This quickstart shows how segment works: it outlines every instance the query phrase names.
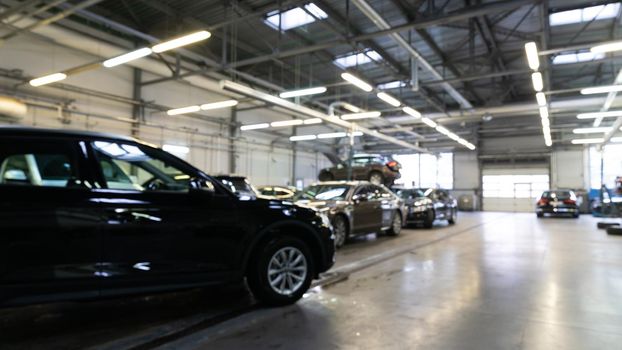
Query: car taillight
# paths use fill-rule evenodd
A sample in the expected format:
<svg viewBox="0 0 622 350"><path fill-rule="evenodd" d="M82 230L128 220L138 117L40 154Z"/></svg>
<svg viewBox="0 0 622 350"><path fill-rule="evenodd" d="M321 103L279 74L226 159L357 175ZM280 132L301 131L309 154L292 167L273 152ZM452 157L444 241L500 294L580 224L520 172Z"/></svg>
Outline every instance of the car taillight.
<svg viewBox="0 0 622 350"><path fill-rule="evenodd" d="M564 204L573 205L577 204L576 203L576 201L571 199L567 199L563 201Z"/></svg>
<svg viewBox="0 0 622 350"><path fill-rule="evenodd" d="M395 170L399 169L399 163L396 161L393 160L386 163L386 166L393 170Z"/></svg>
<svg viewBox="0 0 622 350"><path fill-rule="evenodd" d="M547 205L549 204L549 200L544 198L543 198L538 201L538 205Z"/></svg>

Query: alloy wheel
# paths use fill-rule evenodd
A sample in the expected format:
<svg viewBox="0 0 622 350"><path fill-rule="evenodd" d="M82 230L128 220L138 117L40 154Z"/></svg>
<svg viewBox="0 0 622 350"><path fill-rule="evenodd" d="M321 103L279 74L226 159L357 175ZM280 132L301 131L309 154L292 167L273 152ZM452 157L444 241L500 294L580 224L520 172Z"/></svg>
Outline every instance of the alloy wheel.
<svg viewBox="0 0 622 350"><path fill-rule="evenodd" d="M276 293L283 295L288 296L298 291L303 284L307 276L308 266L307 261L304 255L298 248L289 246L282 248L275 253L270 260L267 273L270 286Z"/></svg>

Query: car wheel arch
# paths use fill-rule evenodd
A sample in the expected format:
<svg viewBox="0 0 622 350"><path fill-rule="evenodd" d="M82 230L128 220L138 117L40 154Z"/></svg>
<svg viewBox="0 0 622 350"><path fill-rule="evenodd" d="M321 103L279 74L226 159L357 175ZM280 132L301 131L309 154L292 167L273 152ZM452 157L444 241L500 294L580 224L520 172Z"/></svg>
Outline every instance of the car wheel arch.
<svg viewBox="0 0 622 350"><path fill-rule="evenodd" d="M314 230L308 224L293 220L287 220L271 224L259 231L253 238L244 253L241 269L243 274L246 275L252 257L259 247L268 242L275 237L280 236L289 236L297 238L306 243L313 257L316 266L321 266L326 254L319 238L315 236Z"/></svg>

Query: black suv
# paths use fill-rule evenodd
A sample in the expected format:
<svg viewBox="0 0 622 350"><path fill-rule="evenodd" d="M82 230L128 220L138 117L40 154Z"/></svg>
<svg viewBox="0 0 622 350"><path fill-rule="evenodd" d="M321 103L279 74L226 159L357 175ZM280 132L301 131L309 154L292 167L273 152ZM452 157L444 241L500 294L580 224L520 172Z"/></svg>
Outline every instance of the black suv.
<svg viewBox="0 0 622 350"><path fill-rule="evenodd" d="M334 264L334 239L327 217L311 209L280 201L263 199L241 200L221 183L185 162L159 149L134 139L96 133L24 128L0 127L0 306L170 290L246 280L251 290L258 299L273 305L289 304L299 299L318 275Z"/></svg>

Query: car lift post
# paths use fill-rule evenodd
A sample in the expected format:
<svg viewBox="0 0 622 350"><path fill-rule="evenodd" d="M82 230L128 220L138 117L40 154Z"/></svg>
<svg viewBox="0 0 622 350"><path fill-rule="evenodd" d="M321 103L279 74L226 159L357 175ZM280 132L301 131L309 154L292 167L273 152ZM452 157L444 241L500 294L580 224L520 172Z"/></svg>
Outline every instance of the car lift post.
<svg viewBox="0 0 622 350"><path fill-rule="evenodd" d="M352 163L354 152L354 139L355 123L352 123L352 126L349 131L349 148L348 161L347 176L347 180L350 181L352 180Z"/></svg>

